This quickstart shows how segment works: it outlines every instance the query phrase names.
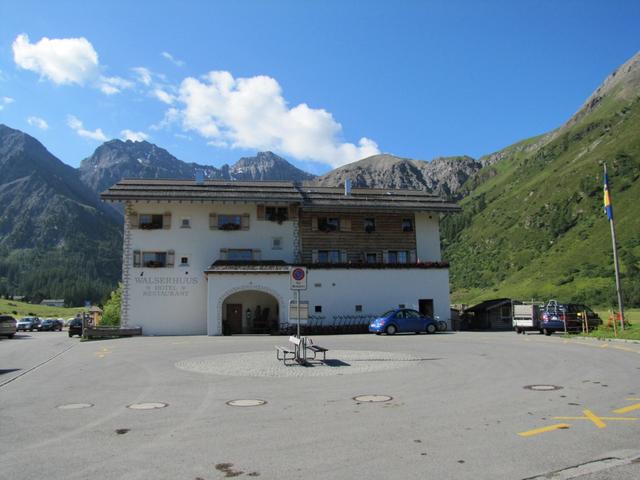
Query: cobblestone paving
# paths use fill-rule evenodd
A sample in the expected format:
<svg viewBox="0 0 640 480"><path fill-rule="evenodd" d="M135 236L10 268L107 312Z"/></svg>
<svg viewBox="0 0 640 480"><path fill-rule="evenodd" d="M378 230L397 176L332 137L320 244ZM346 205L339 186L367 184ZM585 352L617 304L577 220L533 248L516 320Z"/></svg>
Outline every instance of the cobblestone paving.
<svg viewBox="0 0 640 480"><path fill-rule="evenodd" d="M416 357L408 354L377 351L351 351L333 350L327 353L327 359L326 364L318 360L309 362L311 366L303 366L295 364L286 366L276 359L275 351L223 354L200 357L182 361L175 364L177 368L189 371L208 374L249 377L308 377L342 375L375 372L414 367L422 362L433 359Z"/></svg>

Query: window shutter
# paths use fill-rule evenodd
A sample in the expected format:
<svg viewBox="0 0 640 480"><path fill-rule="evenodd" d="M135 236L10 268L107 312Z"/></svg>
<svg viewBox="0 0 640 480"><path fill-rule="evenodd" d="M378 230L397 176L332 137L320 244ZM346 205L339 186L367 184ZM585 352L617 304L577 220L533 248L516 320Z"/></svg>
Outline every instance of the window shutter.
<svg viewBox="0 0 640 480"><path fill-rule="evenodd" d="M129 225L130 229L138 229L139 227L139 218L137 213L131 213L129 216Z"/></svg>
<svg viewBox="0 0 640 480"><path fill-rule="evenodd" d="M261 250L259 249L254 249L253 248L252 253L253 260L261 260Z"/></svg>
<svg viewBox="0 0 640 480"><path fill-rule="evenodd" d="M350 232L351 230L351 218L347 217L344 217L340 219L340 229L341 231Z"/></svg>
<svg viewBox="0 0 640 480"><path fill-rule="evenodd" d="M312 231L317 231L318 229L318 218L315 216L313 216L311 220L312 220Z"/></svg>
<svg viewBox="0 0 640 480"><path fill-rule="evenodd" d="M249 230L249 225L250 215L248 214L243 214L241 217L241 229L244 230Z"/></svg>
<svg viewBox="0 0 640 480"><path fill-rule="evenodd" d="M265 220L265 205L262 204L258 204L257 207L257 219L260 220Z"/></svg>
<svg viewBox="0 0 640 480"><path fill-rule="evenodd" d="M225 249L220 249L220 260L227 260L228 258L228 249L224 248Z"/></svg>
<svg viewBox="0 0 640 480"><path fill-rule="evenodd" d="M289 205L288 216L290 220L296 219L298 216L298 205L294 205Z"/></svg>
<svg viewBox="0 0 640 480"><path fill-rule="evenodd" d="M171 213L169 212L165 212L163 216L163 229L170 229L171 227Z"/></svg>
<svg viewBox="0 0 640 480"><path fill-rule="evenodd" d="M209 227L211 230L218 229L218 225L217 214L215 213L210 213L209 216Z"/></svg>
<svg viewBox="0 0 640 480"><path fill-rule="evenodd" d="M342 249L344 250L340 250L340 254L341 260L342 263L346 263L348 262L347 251L346 249Z"/></svg>
<svg viewBox="0 0 640 480"><path fill-rule="evenodd" d="M166 267L174 267L175 259L175 251L173 250L169 250L168 252L167 250L166 263Z"/></svg>
<svg viewBox="0 0 640 480"><path fill-rule="evenodd" d="M141 267L141 251L139 250L134 250L133 253L133 266L138 268Z"/></svg>
<svg viewBox="0 0 640 480"><path fill-rule="evenodd" d="M312 250L312 263L318 263L318 250Z"/></svg>
<svg viewBox="0 0 640 480"><path fill-rule="evenodd" d="M416 263L416 250L410 250L409 253L409 263Z"/></svg>
<svg viewBox="0 0 640 480"><path fill-rule="evenodd" d="M383 262L384 264L388 264L389 262L389 251L387 250L383 250Z"/></svg>

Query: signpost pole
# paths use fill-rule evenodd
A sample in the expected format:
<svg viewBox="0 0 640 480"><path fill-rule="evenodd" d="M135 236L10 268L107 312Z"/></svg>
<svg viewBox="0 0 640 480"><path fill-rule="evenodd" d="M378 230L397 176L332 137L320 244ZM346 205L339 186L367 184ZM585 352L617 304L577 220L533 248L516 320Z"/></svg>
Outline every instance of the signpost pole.
<svg viewBox="0 0 640 480"><path fill-rule="evenodd" d="M300 338L300 290L296 290L297 310L297 337Z"/></svg>

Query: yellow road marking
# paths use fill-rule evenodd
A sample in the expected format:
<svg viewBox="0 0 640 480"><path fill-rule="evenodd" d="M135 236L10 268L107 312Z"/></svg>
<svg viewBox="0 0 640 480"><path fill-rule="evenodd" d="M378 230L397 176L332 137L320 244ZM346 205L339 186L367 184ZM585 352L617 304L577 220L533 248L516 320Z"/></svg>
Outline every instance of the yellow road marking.
<svg viewBox="0 0 640 480"><path fill-rule="evenodd" d="M634 349L628 348L629 347L617 346L613 346L612 348L624 351L626 351L635 353L638 352Z"/></svg>
<svg viewBox="0 0 640 480"><path fill-rule="evenodd" d="M634 410L636 410L640 409L640 403L638 403L633 405L614 410L614 413L620 414L624 414Z"/></svg>
<svg viewBox="0 0 640 480"><path fill-rule="evenodd" d="M606 428L607 425L600 418L594 414L589 410L583 410L584 415L590 420L599 428Z"/></svg>
<svg viewBox="0 0 640 480"><path fill-rule="evenodd" d="M632 417L596 417L602 420L611 421L635 421L640 420L640 418ZM554 416L553 419L560 420L591 420L585 416L580 417L560 416Z"/></svg>
<svg viewBox="0 0 640 480"><path fill-rule="evenodd" d="M602 348L608 348L609 346L609 344L603 344L599 347Z"/></svg>
<svg viewBox="0 0 640 480"><path fill-rule="evenodd" d="M549 426L531 430L523 432L517 434L524 437L532 436L551 431L562 429L568 429L571 425L562 423L561 424L557 424Z"/></svg>

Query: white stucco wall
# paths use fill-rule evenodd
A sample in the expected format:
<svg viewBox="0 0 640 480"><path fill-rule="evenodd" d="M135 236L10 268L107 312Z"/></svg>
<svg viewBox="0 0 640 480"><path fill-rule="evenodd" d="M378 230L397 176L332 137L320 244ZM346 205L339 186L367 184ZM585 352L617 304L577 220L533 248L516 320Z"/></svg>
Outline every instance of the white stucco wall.
<svg viewBox="0 0 640 480"><path fill-rule="evenodd" d="M257 208L255 204L231 204L147 203L139 202L132 205L133 210L139 214L157 214L172 213L171 228L167 230L131 230L131 251L175 251L175 266L171 268L134 268L132 262L127 266L129 275L129 300L128 323L132 326L142 326L144 335L207 334L207 281L203 272L218 258L222 248L237 248L260 249L262 260L283 260L290 263L294 260L293 221L280 223L256 220ZM209 216L211 212L222 214L250 214L250 230L226 231L209 229ZM277 250L272 249L272 237L282 237L282 248ZM182 217L190 218L191 228L181 228ZM189 256L189 266L180 266L181 256Z"/></svg>
<svg viewBox="0 0 640 480"><path fill-rule="evenodd" d="M421 261L441 261L439 225L439 214L435 213L420 212L415 214L416 234L416 244L417 258Z"/></svg>
<svg viewBox="0 0 640 480"><path fill-rule="evenodd" d="M448 269L308 269L308 289L301 292L301 300L309 302L310 314L324 317L323 323L330 324L336 315L376 315L403 304L408 308L418 309L418 299L434 299L434 313L444 320L450 322ZM287 321L287 307L290 299L295 299L295 293L290 290L288 275L255 273L253 274L210 274L208 281L208 313L207 322L209 335L220 335L222 331L222 313L223 303L228 296L238 291L247 290L255 290L264 291L275 296L280 304L280 322ZM322 305L322 314L313 313L316 305ZM361 314L355 311L355 305L363 305Z"/></svg>

